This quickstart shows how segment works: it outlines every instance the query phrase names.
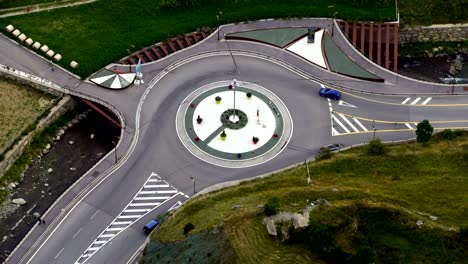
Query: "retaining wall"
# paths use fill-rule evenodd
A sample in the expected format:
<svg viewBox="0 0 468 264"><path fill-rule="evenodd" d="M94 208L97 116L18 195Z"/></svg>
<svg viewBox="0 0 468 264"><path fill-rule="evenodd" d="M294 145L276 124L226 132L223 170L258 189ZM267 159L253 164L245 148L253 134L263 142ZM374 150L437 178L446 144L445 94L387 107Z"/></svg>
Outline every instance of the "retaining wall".
<svg viewBox="0 0 468 264"><path fill-rule="evenodd" d="M410 27L401 27L399 31L399 41L401 44L419 42L437 42L446 41L455 42L468 40L468 24L443 24L441 25L422 26Z"/></svg>

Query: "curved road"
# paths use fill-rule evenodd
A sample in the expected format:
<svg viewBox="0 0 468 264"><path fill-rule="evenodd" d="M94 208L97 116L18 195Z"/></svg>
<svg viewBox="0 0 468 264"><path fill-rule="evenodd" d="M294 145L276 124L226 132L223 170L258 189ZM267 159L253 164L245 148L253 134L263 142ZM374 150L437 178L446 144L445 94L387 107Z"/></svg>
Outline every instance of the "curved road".
<svg viewBox="0 0 468 264"><path fill-rule="evenodd" d="M9 45L9 53L0 53L0 63L14 66L21 70L43 76L67 88L67 92L107 103L118 109L125 124L118 150L119 163L113 167L112 155L106 157L102 163L92 170L55 205L50 209L56 216L46 230L39 230L37 226L10 257L8 263L127 263L147 239L141 229L149 219L183 202L201 189L220 183L269 173L314 157L320 147L334 142L350 146L367 142L377 134L384 141L398 141L414 137L415 124L423 119L436 120L434 126L440 128L468 128L468 96L441 96L450 88L442 85L428 84L400 77L398 83L378 84L353 80L316 67L283 50L259 44L236 41L231 42L217 41L214 33L209 39L194 47L177 53L167 59L142 66L146 86L134 87L120 91L109 91L77 80L64 71L49 72L43 67L44 61L1 38L1 44ZM253 167L233 169L222 168L203 162L186 150L175 133L175 115L184 98L195 89L212 82L235 79L262 85L277 95L287 106L293 119L294 131L291 139L282 153L270 161ZM294 21L261 21L245 25L231 25L223 27L224 32L245 30L249 27L272 27L281 22L285 26L307 24L330 27L330 21L322 19L306 19ZM330 101L317 96L323 82L343 91L343 101ZM384 76L390 75L387 71L373 65L373 71ZM350 56L357 56L348 45ZM111 67L126 69L118 64ZM390 96L377 93L401 94ZM157 208L153 199L158 199Z"/></svg>

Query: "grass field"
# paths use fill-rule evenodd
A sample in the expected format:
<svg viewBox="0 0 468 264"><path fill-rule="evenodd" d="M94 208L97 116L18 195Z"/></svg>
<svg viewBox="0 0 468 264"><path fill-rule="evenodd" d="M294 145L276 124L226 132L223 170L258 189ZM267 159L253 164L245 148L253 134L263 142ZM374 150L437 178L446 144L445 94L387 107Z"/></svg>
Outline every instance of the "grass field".
<svg viewBox="0 0 468 264"><path fill-rule="evenodd" d="M0 79L0 153L4 153L7 148L19 137L20 137L27 128L31 125L47 110L54 104L54 96L46 94L32 88L3 79Z"/></svg>
<svg viewBox="0 0 468 264"><path fill-rule="evenodd" d="M451 247L444 248L450 239L459 236L454 232L446 231L465 227L468 216L468 176L466 172L468 165L468 133L452 140L435 139L430 145L410 144L391 146L384 156L369 156L364 148L358 148L335 155L332 159L310 164L312 185L306 185L306 166L299 166L266 179L258 180L194 199L166 220L152 236L152 240L165 241L184 240L183 227L190 221L195 227L193 233L208 230L214 226L223 226L225 235L230 244L239 263L256 263L260 259L265 259L267 263L282 263L283 257L293 253L298 263L307 262L317 256L302 248L301 244L280 243L266 235L266 231L262 222L263 214L258 205L264 204L270 196L278 196L281 202L281 211L298 212L311 202L319 198L327 199L331 203L330 210L315 215L315 221L336 222L340 219L352 219L357 217L363 223L359 235L365 234L366 238L379 255L380 263L386 263L398 256L398 252L404 253L402 260L430 262L447 257L456 262L460 260L460 251ZM344 249L348 248L359 239L350 241L345 236L349 223L337 231L337 240ZM365 213L351 208L357 200L367 205ZM418 219L422 219L430 228L418 230L414 223ZM428 216L437 216L437 221L431 221Z"/></svg>
<svg viewBox="0 0 468 264"><path fill-rule="evenodd" d="M377 0L354 4L346 0L335 0L334 8L329 8L329 1L297 0L241 0L235 1L225 0L211 1L205 6L182 8L172 11L159 10L158 1L148 0L133 1L123 0L100 0L91 4L20 16L0 19L0 25L3 31L6 25L12 24L34 40L46 44L55 51L63 55L62 65L67 67L71 59L79 62L81 66L74 72L83 77L88 76L102 67L123 57L128 55L127 49L134 51L157 42L164 41L180 34L192 32L203 26L216 27L218 23L216 17L219 11L223 12L219 19L221 24L246 21L265 18L310 17L331 17L336 10L337 18L343 18L361 20L395 20L395 5L386 0L386 5Z"/></svg>
<svg viewBox="0 0 468 264"><path fill-rule="evenodd" d="M464 0L452 0L448 1L440 0L399 0L398 5L402 24L421 25L457 23L464 23L468 22L468 1Z"/></svg>

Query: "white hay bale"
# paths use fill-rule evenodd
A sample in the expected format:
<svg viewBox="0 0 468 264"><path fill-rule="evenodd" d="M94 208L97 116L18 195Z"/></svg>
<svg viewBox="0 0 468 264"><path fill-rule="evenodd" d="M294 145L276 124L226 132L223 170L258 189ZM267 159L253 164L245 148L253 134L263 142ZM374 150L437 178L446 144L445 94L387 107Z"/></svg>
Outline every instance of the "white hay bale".
<svg viewBox="0 0 468 264"><path fill-rule="evenodd" d="M37 50L38 49L42 46L41 45L39 42L35 42L32 46L33 48Z"/></svg>
<svg viewBox="0 0 468 264"><path fill-rule="evenodd" d="M54 51L50 49L50 51L49 49L46 53L46 55L51 58L55 55L55 52Z"/></svg>
<svg viewBox="0 0 468 264"><path fill-rule="evenodd" d="M18 36L22 33L17 29L15 29L12 33L16 38Z"/></svg>
<svg viewBox="0 0 468 264"><path fill-rule="evenodd" d="M49 49L50 48L46 45L44 45L39 49L43 52L46 53Z"/></svg>
<svg viewBox="0 0 468 264"><path fill-rule="evenodd" d="M9 32L12 32L14 29L13 25L9 24L11 25L6 26L6 30Z"/></svg>
<svg viewBox="0 0 468 264"><path fill-rule="evenodd" d="M75 68L75 69L79 67L79 63L78 63L75 61L71 61L70 63L70 67Z"/></svg>
<svg viewBox="0 0 468 264"><path fill-rule="evenodd" d="M62 59L62 55L61 54L57 54L52 58L57 62L58 62Z"/></svg>
<svg viewBox="0 0 468 264"><path fill-rule="evenodd" d="M24 34L22 34L18 36L18 39L21 41L23 41L27 39L27 36Z"/></svg>
<svg viewBox="0 0 468 264"><path fill-rule="evenodd" d="M34 41L30 38L29 38L25 40L25 44L28 46L31 46Z"/></svg>

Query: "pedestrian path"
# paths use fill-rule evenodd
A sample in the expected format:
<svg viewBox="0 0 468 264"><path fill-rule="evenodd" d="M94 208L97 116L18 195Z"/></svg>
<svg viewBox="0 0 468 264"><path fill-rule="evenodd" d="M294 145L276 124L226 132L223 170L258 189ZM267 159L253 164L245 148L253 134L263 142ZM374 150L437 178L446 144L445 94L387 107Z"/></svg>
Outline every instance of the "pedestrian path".
<svg viewBox="0 0 468 264"><path fill-rule="evenodd" d="M149 177L143 186L128 205L126 207L83 253L75 264L83 263L88 259L114 237L132 224L167 200L169 200L179 194L186 196L186 195L180 192L165 181L160 178L154 171Z"/></svg>

